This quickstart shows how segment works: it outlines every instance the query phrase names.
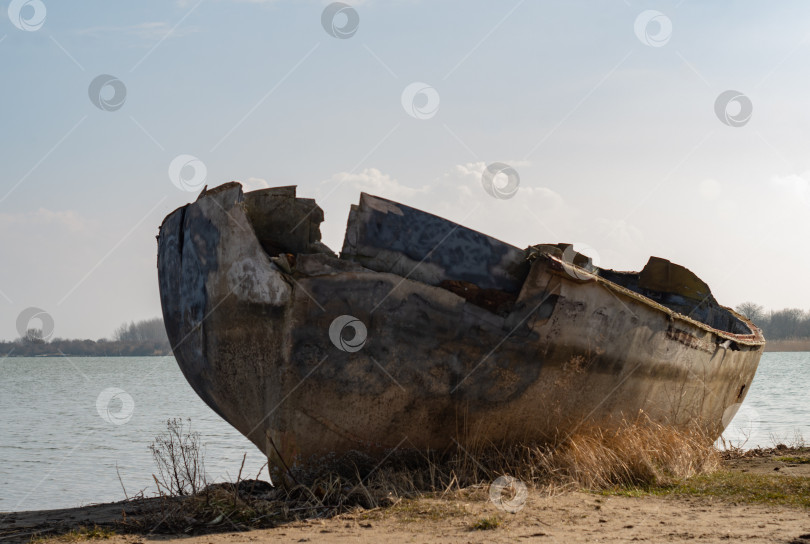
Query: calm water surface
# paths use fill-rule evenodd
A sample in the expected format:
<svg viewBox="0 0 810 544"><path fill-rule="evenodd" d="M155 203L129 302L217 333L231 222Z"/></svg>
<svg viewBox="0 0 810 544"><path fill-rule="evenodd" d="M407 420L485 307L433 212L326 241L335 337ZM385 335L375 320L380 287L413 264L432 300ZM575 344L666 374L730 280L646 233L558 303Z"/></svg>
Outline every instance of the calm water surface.
<svg viewBox="0 0 810 544"><path fill-rule="evenodd" d="M58 508L124 499L116 468L129 495L144 489L148 495L155 491L151 477L154 467L148 445L163 429L168 418L189 418L206 445L205 460L209 481L235 480L244 452L247 456L243 477L255 477L265 460L257 448L213 412L192 391L172 358L10 358L0 361L0 511ZM726 432L727 440L749 447L772 445L772 440L791 440L797 431L810 441L810 353L766 353L743 406ZM98 411L99 396L106 391L109 398L114 387L130 397L115 395L108 403L102 395L101 406L110 406L107 420Z"/></svg>
<svg viewBox="0 0 810 544"><path fill-rule="evenodd" d="M128 495L143 489L150 495L156 490L151 475L156 470L148 446L157 434L165 431L167 418L190 418L194 430L199 431L206 446L204 459L209 480L236 479L243 454L248 453L243 476L254 477L266 460L257 448L205 405L189 386L172 357L74 358L6 358L0 365L0 511L58 508L124 499L124 494L116 472L116 464ZM100 393L111 388L123 389L132 399L131 418L107 421L99 413L97 403ZM130 412L120 395L109 402L110 413L125 416Z"/></svg>

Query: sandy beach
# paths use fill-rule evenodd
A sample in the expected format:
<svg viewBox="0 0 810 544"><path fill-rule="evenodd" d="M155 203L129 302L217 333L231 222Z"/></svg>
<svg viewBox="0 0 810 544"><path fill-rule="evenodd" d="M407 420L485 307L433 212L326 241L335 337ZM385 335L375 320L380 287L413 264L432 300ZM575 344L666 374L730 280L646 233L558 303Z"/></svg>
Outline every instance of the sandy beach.
<svg viewBox="0 0 810 544"><path fill-rule="evenodd" d="M796 543L810 543L810 449L765 449L741 458L726 459L716 473L691 479L673 488L639 490L627 488L599 492L530 490L524 506L514 514L499 509L490 501L486 487L470 488L446 494L415 499L397 499L392 506L369 510L357 509L328 518L282 523L275 527L241 531L230 530L226 522L206 529L207 535L194 528L191 534L163 534L159 526L155 531L130 532L133 522L154 507L158 498L68 509L4 514L0 520L0 542L52 542L103 539L111 543L134 544L150 541L181 541L193 544L224 544L247 542L429 542L487 543L492 542L675 542L698 541L706 543L736 541Z"/></svg>

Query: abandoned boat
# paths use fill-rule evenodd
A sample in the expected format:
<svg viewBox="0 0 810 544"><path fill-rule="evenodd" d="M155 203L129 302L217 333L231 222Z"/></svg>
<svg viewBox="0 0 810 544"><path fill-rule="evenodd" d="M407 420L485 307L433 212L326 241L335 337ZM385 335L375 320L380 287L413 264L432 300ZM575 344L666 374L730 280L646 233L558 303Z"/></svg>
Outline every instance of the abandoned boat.
<svg viewBox="0 0 810 544"><path fill-rule="evenodd" d="M178 363L190 385L209 406L262 450L276 467L302 466L354 450L380 457L394 449L441 449L476 438L495 443L548 440L570 432L586 420L608 425L643 412L654 421L675 425L697 424L718 437L747 393L766 343L759 329L744 317L718 304L707 285L688 269L653 256L640 273L601 269L567 244L539 245L523 250L441 218L395 202L365 194L351 210L340 258L319 240L323 212L313 199L296 198L295 187L280 187L244 193L240 184L232 181L209 191L165 217L158 238L158 269L161 301L167 331Z"/></svg>

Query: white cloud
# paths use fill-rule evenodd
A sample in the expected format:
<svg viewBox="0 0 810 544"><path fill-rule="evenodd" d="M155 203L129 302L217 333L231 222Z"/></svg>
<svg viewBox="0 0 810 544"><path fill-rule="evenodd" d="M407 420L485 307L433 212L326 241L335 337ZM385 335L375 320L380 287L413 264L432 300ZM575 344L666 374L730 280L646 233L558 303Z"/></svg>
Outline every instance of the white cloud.
<svg viewBox="0 0 810 544"><path fill-rule="evenodd" d="M455 165L452 169L437 180L437 184L441 189L453 191L465 199L469 200L469 204L488 205L499 203L511 203L516 207L529 208L535 212L554 210L561 210L564 206L563 197L549 188L531 186L524 175L521 180L517 193L510 199L498 200L488 194L483 187L482 177L487 165L483 162L472 162ZM517 166L529 166L528 161L515 161L506 163L517 169Z"/></svg>
<svg viewBox="0 0 810 544"><path fill-rule="evenodd" d="M241 181L241 183L245 192L263 189L269 188L270 186L266 180L261 178L254 177L250 177L245 181Z"/></svg>
<svg viewBox="0 0 810 544"><path fill-rule="evenodd" d="M394 199L410 198L419 193L427 193L432 189L428 184L418 188L410 187L405 185L388 175L375 168L369 168L357 173L341 172L333 175L330 179L323 183L323 187L327 188L326 194L342 186L385 198Z"/></svg>
<svg viewBox="0 0 810 544"><path fill-rule="evenodd" d="M722 185L717 180L713 179L706 179L700 182L698 190L701 196L708 200L715 200L722 193L723 189Z"/></svg>
<svg viewBox="0 0 810 544"><path fill-rule="evenodd" d="M810 171L806 171L800 175L796 174L792 174L785 176L775 176L771 178L771 184L784 191L791 197L797 197L804 201L810 200L810 183L807 182L810 177Z"/></svg>
<svg viewBox="0 0 810 544"><path fill-rule="evenodd" d="M334 249L342 245L346 218L351 204L357 203L361 191L397 201L439 216L521 247L564 237L565 225L572 223L573 213L567 209L561 195L545 187L532 187L526 179L522 179L520 188L512 199L499 200L489 195L483 188L481 177L486 165L482 161L454 165L446 172L436 177L432 183L414 186L402 182L376 168L368 168L359 173L342 172L335 174L322 183L315 197L325 212L327 220L322 230L325 243Z"/></svg>
<svg viewBox="0 0 810 544"><path fill-rule="evenodd" d="M644 263L647 255L642 255L647 242L644 232L626 219L614 219L602 217L595 219L584 228L591 234L588 238L594 246L600 257L600 266L618 270L638 270Z"/></svg>

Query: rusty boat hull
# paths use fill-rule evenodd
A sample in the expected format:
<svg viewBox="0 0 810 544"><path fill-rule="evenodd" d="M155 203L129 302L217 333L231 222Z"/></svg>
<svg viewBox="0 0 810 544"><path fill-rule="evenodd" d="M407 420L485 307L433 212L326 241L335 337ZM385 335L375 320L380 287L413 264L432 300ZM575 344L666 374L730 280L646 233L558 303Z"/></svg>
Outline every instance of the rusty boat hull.
<svg viewBox="0 0 810 544"><path fill-rule="evenodd" d="M653 257L642 272L617 272L597 268L566 244L536 246L522 250L413 208L365 194L351 212L343 251L339 258L320 242L321 209L312 200L296 198L293 186L243 193L240 184L232 182L209 191L165 218L158 239L158 272L163 315L176 360L192 388L216 412L248 438L278 467L302 466L355 450L380 457L394 449L441 449L472 439L502 443L551 440L587 421L610 425L643 412L654 421L675 425L698 424L717 437L745 397L765 346L761 332L743 317L716 303L707 286L685 268Z"/></svg>

